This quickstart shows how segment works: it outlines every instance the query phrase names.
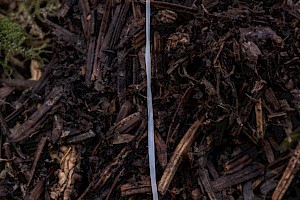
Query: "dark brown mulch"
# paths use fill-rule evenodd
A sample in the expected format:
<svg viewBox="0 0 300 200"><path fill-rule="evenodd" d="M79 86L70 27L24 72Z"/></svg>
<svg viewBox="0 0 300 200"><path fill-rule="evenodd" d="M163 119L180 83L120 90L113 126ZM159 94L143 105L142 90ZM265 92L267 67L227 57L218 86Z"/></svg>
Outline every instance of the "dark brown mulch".
<svg viewBox="0 0 300 200"><path fill-rule="evenodd" d="M300 195L299 180L300 136L300 84L299 80L300 28L300 3L295 1L223 1L213 0L189 1L175 1L152 1L151 23L152 47L152 88L154 100L155 138L157 157L157 180L161 199L297 199ZM144 57L145 35L145 3L137 1L78 1L66 0L55 18L46 17L44 23L53 33L53 58L43 69L43 75L37 83L30 81L18 85L12 80L1 80L0 94L3 102L0 115L1 131L0 196L4 199L151 199L147 144L146 79Z"/></svg>

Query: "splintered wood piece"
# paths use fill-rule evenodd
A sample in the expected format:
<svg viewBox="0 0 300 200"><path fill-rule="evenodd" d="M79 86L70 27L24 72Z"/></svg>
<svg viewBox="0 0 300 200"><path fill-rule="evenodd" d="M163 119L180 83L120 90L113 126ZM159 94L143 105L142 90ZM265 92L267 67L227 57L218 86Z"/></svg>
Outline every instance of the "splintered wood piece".
<svg viewBox="0 0 300 200"><path fill-rule="evenodd" d="M111 135L110 133L115 132L120 134L123 133L127 133L134 128L137 124L139 122L142 120L141 113L140 115L139 111L128 116L120 121L110 128L109 133L107 133L107 135Z"/></svg>
<svg viewBox="0 0 300 200"><path fill-rule="evenodd" d="M121 3L117 4L111 20L111 22L102 43L101 42L101 46L98 58L99 58L98 64L100 64L97 81L95 87L95 89L102 91L101 85L105 85L107 84L109 75L107 73L111 70L112 60L111 56L106 52L113 52L112 49L115 49L115 46L119 40L122 31L121 31L125 23L127 13L129 9L130 4L130 0L126 0L125 3Z"/></svg>
<svg viewBox="0 0 300 200"><path fill-rule="evenodd" d="M67 143L78 143L88 139L92 138L96 136L96 135L90 128L90 130L86 132L79 135L76 135L67 139L66 142Z"/></svg>
<svg viewBox="0 0 300 200"><path fill-rule="evenodd" d="M107 195L106 196L105 200L107 200L111 199L110 196L111 195L113 191L116 186L116 185L118 182L120 178L124 173L124 166L122 169L114 179L114 180Z"/></svg>
<svg viewBox="0 0 300 200"><path fill-rule="evenodd" d="M48 139L47 137L42 137L38 145L35 155L34 161L31 169L30 174L29 180L27 186L29 187L33 178L37 165L42 153Z"/></svg>
<svg viewBox="0 0 300 200"><path fill-rule="evenodd" d="M90 87L91 83L92 74L93 68L93 60L95 56L95 49L96 43L95 36L94 38L93 36L89 38L88 48L86 65L85 78L85 82L88 87Z"/></svg>
<svg viewBox="0 0 300 200"><path fill-rule="evenodd" d="M128 116L132 109L132 104L131 102L127 100L128 101L125 101L121 107L116 119L116 123L117 123L123 119Z"/></svg>
<svg viewBox="0 0 300 200"><path fill-rule="evenodd" d="M28 120L27 120L15 130L12 133L9 137L8 137L11 142L19 142L29 137L31 133L31 129L44 117L45 117L46 113L50 111L58 101L59 101L63 94L63 87L55 87L51 92L48 97L48 101L47 99L44 104L41 105L37 111L30 116Z"/></svg>
<svg viewBox="0 0 300 200"><path fill-rule="evenodd" d="M285 116L288 114L285 112L278 112L276 113L272 113L267 116L268 118L269 121L270 119L280 117Z"/></svg>
<svg viewBox="0 0 300 200"><path fill-rule="evenodd" d="M133 140L135 136L130 134L118 134L114 139L112 142L112 144L120 144L127 143Z"/></svg>
<svg viewBox="0 0 300 200"><path fill-rule="evenodd" d="M64 39L67 42L71 45L77 50L82 53L85 54L85 47L86 45L84 40L85 39L80 36L74 33L73 33L66 29L54 23L45 17L44 20L45 23L50 26L53 30L53 34L60 38Z"/></svg>
<svg viewBox="0 0 300 200"><path fill-rule="evenodd" d="M260 95L261 94L256 93L253 97L249 97L251 100L247 102L247 104L245 106L241 107L241 109L239 113L240 118L240 122L239 126L233 126L232 131L231 129L231 134L235 136L239 135L241 131L242 131L244 126L243 126L247 121L254 106L254 101L253 103L252 99L258 99Z"/></svg>
<svg viewBox="0 0 300 200"><path fill-rule="evenodd" d="M12 157L11 147L9 146L12 146L8 143L6 141L3 145L3 150L4 148L5 155L7 159L11 159ZM2 154L1 157L2 159ZM2 145L1 146L2 148Z"/></svg>
<svg viewBox="0 0 300 200"><path fill-rule="evenodd" d="M54 115L53 120L53 127L51 137L51 141L55 144L59 139L62 133L63 129L63 120L61 116L57 114L58 115Z"/></svg>
<svg viewBox="0 0 300 200"><path fill-rule="evenodd" d="M212 182L210 181L208 171L205 169L201 169L199 171L199 175L200 181L201 181L203 186L204 186L205 191L207 192L208 196L211 200L213 200L217 199L216 196L216 195L213 190L210 183Z"/></svg>
<svg viewBox="0 0 300 200"><path fill-rule="evenodd" d="M243 194L244 200L250 200L254 199L254 194L252 185L251 181L247 181L247 182L243 184Z"/></svg>
<svg viewBox="0 0 300 200"><path fill-rule="evenodd" d="M233 50L233 54L236 62L240 61L241 59L240 46L236 39L233 38L232 40Z"/></svg>
<svg viewBox="0 0 300 200"><path fill-rule="evenodd" d="M258 101L255 106L256 123L257 127L257 137L258 139L262 139L264 138L265 122L263 114L262 105L262 100L263 99L259 98Z"/></svg>
<svg viewBox="0 0 300 200"><path fill-rule="evenodd" d="M162 176L159 182L158 189L159 192L163 195L166 193L169 186L181 162L184 156L193 143L196 138L198 134L198 130L202 123L204 119L204 117L199 118L201 119L196 120L188 130L180 141L175 150L169 162L166 167Z"/></svg>
<svg viewBox="0 0 300 200"><path fill-rule="evenodd" d="M163 48L162 41L160 40L162 40L160 35L159 32L155 31L154 33L153 44L154 42L153 47L153 52L155 56L156 56L161 53L161 52Z"/></svg>
<svg viewBox="0 0 300 200"><path fill-rule="evenodd" d="M265 97L266 101L270 103L272 105L273 105L275 111L278 111L280 108L280 104L273 90L271 89L273 88L267 88L265 91Z"/></svg>
<svg viewBox="0 0 300 200"><path fill-rule="evenodd" d="M279 146L273 138L268 138L268 140L272 148L276 151L280 151Z"/></svg>
<svg viewBox="0 0 300 200"><path fill-rule="evenodd" d="M131 1L132 3L133 17L136 21L140 20L143 16L142 15L141 6L137 3L135 1Z"/></svg>
<svg viewBox="0 0 300 200"><path fill-rule="evenodd" d="M209 172L213 178L214 179L220 178L219 177L219 175L216 169L213 164L210 160L207 160L207 167L209 171Z"/></svg>
<svg viewBox="0 0 300 200"><path fill-rule="evenodd" d="M96 190L100 190L107 181L120 167L124 162L127 157L131 151L128 147L129 146L125 146L117 156L117 157L114 158L112 162L105 167L102 171L94 175L93 181L91 182L85 190L83 194L79 197L79 200L85 199L85 195L86 197L87 193L92 192Z"/></svg>
<svg viewBox="0 0 300 200"><path fill-rule="evenodd" d="M185 92L180 100L180 102L172 118L172 121L170 125L168 130L167 139L166 143L168 144L168 142L173 140L172 138L175 133L176 129L176 127L179 125L176 123L176 119L178 115L178 113L183 107L187 101L190 96L192 91L193 91L194 87L189 87Z"/></svg>
<svg viewBox="0 0 300 200"><path fill-rule="evenodd" d="M263 166L259 164L252 164L233 174L223 176L211 182L211 185L215 192L228 188L232 187L233 186L250 180L255 177L263 174L264 170Z"/></svg>
<svg viewBox="0 0 300 200"><path fill-rule="evenodd" d="M247 154L241 157L235 158L231 160L226 162L224 166L224 170L226 173L227 174L231 174L238 171L244 167L252 162L252 161L251 157Z"/></svg>
<svg viewBox="0 0 300 200"><path fill-rule="evenodd" d="M139 181L135 183L129 183L121 185L120 189L121 191L121 195L122 197L137 194L150 193L151 191L151 185L150 181Z"/></svg>
<svg viewBox="0 0 300 200"><path fill-rule="evenodd" d="M98 56L99 56L103 41L105 37L109 24L109 20L112 7L112 1L110 0L106 0L105 9L102 19L99 32L97 39L95 53L93 68L91 79L94 80L95 80L99 73L99 70L100 60Z"/></svg>
<svg viewBox="0 0 300 200"><path fill-rule="evenodd" d="M215 58L214 57L213 65L216 66L217 66L217 63L220 55L224 47L226 40L231 36L232 32L233 31L230 31L226 33L223 37L219 39L218 43L219 47L219 49Z"/></svg>
<svg viewBox="0 0 300 200"><path fill-rule="evenodd" d="M15 88L20 89L27 89L34 86L37 82L36 80L16 79L0 79L0 83L4 83L6 86ZM9 89L8 91L10 91Z"/></svg>
<svg viewBox="0 0 300 200"><path fill-rule="evenodd" d="M279 175L283 173L283 172L286 167L286 163L288 158L289 160L290 156L291 155L288 155L277 159L272 163L268 166L264 174L265 175L258 178L252 183L253 189L257 188L257 187L270 179L274 179L279 176Z"/></svg>
<svg viewBox="0 0 300 200"><path fill-rule="evenodd" d="M40 199L40 197L43 191L44 187L44 183L46 178L44 177L42 177L36 184L34 188L32 190L28 196L27 195L23 198L26 200L33 200Z"/></svg>
<svg viewBox="0 0 300 200"><path fill-rule="evenodd" d="M142 30L138 32L134 35L133 34L132 42L133 46L135 49L139 49L141 46L145 45L145 31L143 28Z"/></svg>
<svg viewBox="0 0 300 200"><path fill-rule="evenodd" d="M129 0L125 0L125 2L121 4L122 6L121 10L118 17L118 20L114 29L111 42L110 45L110 47L114 47L119 39L122 31L121 31L125 23L126 18L130 5L131 1Z"/></svg>
<svg viewBox="0 0 300 200"><path fill-rule="evenodd" d="M290 159L288 165L285 170L272 196L272 200L281 200L291 183L295 175L298 171L300 166L300 141L298 141L298 143L291 158Z"/></svg>
<svg viewBox="0 0 300 200"><path fill-rule="evenodd" d="M188 56L181 58L176 61L176 62L174 61L170 62L169 65L169 69L167 70L167 74L171 74L176 68L185 62L189 61L188 60Z"/></svg>
<svg viewBox="0 0 300 200"><path fill-rule="evenodd" d="M3 117L2 112L0 112L0 125L1 135L3 134L5 136L10 136L11 134L11 132L8 126ZM0 154L1 156L1 152Z"/></svg>
<svg viewBox="0 0 300 200"><path fill-rule="evenodd" d="M174 11L181 13L179 12L186 14L186 13L190 14L194 14L193 15L198 13L199 11L199 10L194 8L178 4L171 3L167 2L159 1L154 1L152 0L150 1L152 6L165 9L176 10ZM142 4L143 3L146 1L142 0Z"/></svg>
<svg viewBox="0 0 300 200"><path fill-rule="evenodd" d="M108 140L113 138L120 134L124 134L129 132L135 128L142 119L140 112L136 112L128 116L112 126L110 128L107 132L106 135ZM92 154L95 155L103 141L99 141L95 148L94 149Z"/></svg>
<svg viewBox="0 0 300 200"><path fill-rule="evenodd" d="M134 139L128 145L123 148L117 156L113 160L110 164L106 165L106 167L100 171L96 173L93 177L93 179L83 193L78 199L81 200L85 199L85 197L89 192L100 191L109 178L115 173L116 173L126 160L127 156L132 152L132 146L136 146L137 147L139 142L140 142L144 135L148 135L147 134L143 134L146 127L146 123L144 119L141 125L140 126L137 130L135 134L136 135ZM95 155L96 147L91 155Z"/></svg>
<svg viewBox="0 0 300 200"><path fill-rule="evenodd" d="M273 163L275 160L274 154L272 149L271 146L271 145L268 140L264 140L264 149L267 159L269 163Z"/></svg>
<svg viewBox="0 0 300 200"><path fill-rule="evenodd" d="M165 142L159 133L160 132L155 131L155 144L156 152L159 163L163 169L166 167L167 163L167 146Z"/></svg>
<svg viewBox="0 0 300 200"><path fill-rule="evenodd" d="M284 128L287 138L288 142L290 143L292 142L292 138L291 138L293 126L291 119L291 117L287 116L285 116L285 122L286 126L284 126Z"/></svg>
<svg viewBox="0 0 300 200"><path fill-rule="evenodd" d="M277 186L277 181L274 180L274 179L270 179L266 181L262 184L261 185L259 188L261 193L265 195L266 195Z"/></svg>

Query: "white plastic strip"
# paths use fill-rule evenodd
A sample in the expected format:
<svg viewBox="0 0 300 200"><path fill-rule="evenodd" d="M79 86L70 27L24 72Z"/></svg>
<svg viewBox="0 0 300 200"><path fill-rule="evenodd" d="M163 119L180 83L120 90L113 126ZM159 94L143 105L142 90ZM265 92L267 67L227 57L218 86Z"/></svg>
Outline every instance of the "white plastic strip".
<svg viewBox="0 0 300 200"><path fill-rule="evenodd" d="M151 62L150 41L150 0L146 0L146 39L145 60L146 65L147 83L147 98L148 120L148 145L149 163L150 171L151 183L153 198L154 200L158 200L158 196L156 179L155 154L154 132L153 110L152 100L151 83Z"/></svg>

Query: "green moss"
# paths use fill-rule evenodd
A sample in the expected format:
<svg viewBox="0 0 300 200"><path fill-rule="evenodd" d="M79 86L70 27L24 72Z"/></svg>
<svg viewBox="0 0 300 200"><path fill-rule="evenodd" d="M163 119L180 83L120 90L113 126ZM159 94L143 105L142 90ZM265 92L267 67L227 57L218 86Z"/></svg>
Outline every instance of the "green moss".
<svg viewBox="0 0 300 200"><path fill-rule="evenodd" d="M0 50L2 54L1 57L0 64L3 68L5 73L9 76L10 76L12 72L12 68L9 65L9 61L10 57L18 55L22 55L25 59L34 59L41 62L44 60L40 57L40 54L44 52L45 45L40 46L42 47L34 48L26 48L25 44L24 44L27 39L28 41L28 37L26 33L23 29L19 24L12 21L9 18L5 17L0 17Z"/></svg>

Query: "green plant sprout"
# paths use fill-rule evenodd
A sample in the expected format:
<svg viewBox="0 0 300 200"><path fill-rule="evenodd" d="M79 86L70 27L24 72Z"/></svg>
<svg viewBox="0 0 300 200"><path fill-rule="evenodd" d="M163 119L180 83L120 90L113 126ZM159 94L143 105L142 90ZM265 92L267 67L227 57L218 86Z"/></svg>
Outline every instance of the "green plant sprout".
<svg viewBox="0 0 300 200"><path fill-rule="evenodd" d="M9 64L9 59L14 56L19 55L23 56L26 59L34 59L42 63L46 60L42 58L40 56L41 53L47 53L46 49L45 51L46 44L36 48L26 48L25 44L24 44L27 39L28 41L28 36L21 26L17 23L12 21L8 18L6 17L0 16L0 51L2 55L1 56L0 65L2 65L4 72L10 77L13 71L10 65Z"/></svg>

